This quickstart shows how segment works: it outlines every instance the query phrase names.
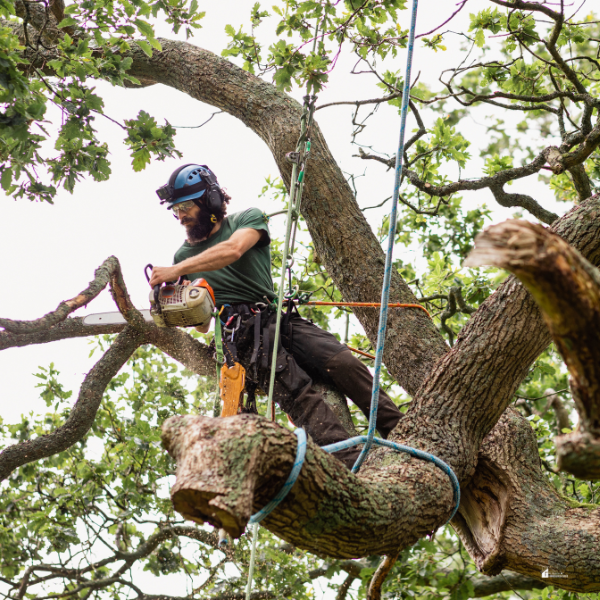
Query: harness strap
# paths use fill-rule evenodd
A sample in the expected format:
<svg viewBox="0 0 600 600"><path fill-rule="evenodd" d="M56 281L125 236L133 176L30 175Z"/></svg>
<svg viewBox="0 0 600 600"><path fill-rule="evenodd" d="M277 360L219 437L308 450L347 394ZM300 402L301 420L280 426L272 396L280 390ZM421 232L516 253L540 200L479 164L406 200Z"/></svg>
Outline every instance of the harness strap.
<svg viewBox="0 0 600 600"><path fill-rule="evenodd" d="M213 314L215 317L215 332L214 337L216 353L216 370L217 390L214 403L213 412L213 417L219 417L221 412L220 391L220 376L221 368L225 362L224 358L220 314L217 310Z"/></svg>
<svg viewBox="0 0 600 600"><path fill-rule="evenodd" d="M262 313L259 309L254 316L254 331L253 350L250 361L250 365L253 368L255 379L258 375L258 366L257 361L260 348L261 325L262 317Z"/></svg>

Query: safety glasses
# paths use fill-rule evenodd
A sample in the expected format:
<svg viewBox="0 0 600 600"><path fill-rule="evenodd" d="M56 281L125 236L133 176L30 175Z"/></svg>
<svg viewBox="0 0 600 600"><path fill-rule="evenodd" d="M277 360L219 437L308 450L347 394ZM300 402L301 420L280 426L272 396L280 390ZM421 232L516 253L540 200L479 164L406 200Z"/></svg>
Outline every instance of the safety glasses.
<svg viewBox="0 0 600 600"><path fill-rule="evenodd" d="M185 212L186 212L192 208L195 204L193 201L189 200L190 201L186 201L173 205L171 208L172 212L177 215L180 211Z"/></svg>

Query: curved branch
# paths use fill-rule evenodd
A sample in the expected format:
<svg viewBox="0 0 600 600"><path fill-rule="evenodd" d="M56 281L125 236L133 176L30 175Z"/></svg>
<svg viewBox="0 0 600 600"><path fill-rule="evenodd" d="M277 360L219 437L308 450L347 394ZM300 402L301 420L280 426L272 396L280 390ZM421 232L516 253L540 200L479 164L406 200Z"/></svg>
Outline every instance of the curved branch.
<svg viewBox="0 0 600 600"><path fill-rule="evenodd" d="M600 479L600 272L564 241L541 227L524 221L507 221L488 229L476 238L474 250L465 262L465 266L492 265L509 270L520 279L539 305L552 337L568 368L574 401L581 418L578 432L557 438L559 468L585 479Z"/></svg>
<svg viewBox="0 0 600 600"><path fill-rule="evenodd" d="M525 194L511 193L505 192L502 185L493 185L489 187L499 205L506 207L519 207L523 208L544 223L551 224L558 219L558 215L545 209L535 200L530 196Z"/></svg>
<svg viewBox="0 0 600 600"><path fill-rule="evenodd" d="M396 553L443 523L452 510L452 490L448 477L433 465L397 454L387 456L385 472L373 471L359 478L346 469L342 463L309 440L304 463L298 479L284 501L261 524L291 544L318 554L339 558ZM295 437L293 433L270 421L250 414L221 419L187 415L168 419L163 426L163 444L177 461L177 480L171 491L174 508L185 517L200 523L207 521L216 527L223 528L235 539L242 534L251 515L267 503L285 482L295 459Z"/></svg>
<svg viewBox="0 0 600 600"><path fill-rule="evenodd" d="M511 181L526 177L539 172L548 160L548 154L556 150L552 147L544 150L529 164L501 171L495 175L472 180L462 180L438 186L433 185L422 180L416 172L403 166L403 174L410 182L414 186L421 191L431 196L441 197L448 196L460 191L473 191L486 188L490 188L499 204L503 206L519 206L526 209L543 222L552 224L559 216L545 209L530 196L519 194L508 194L503 191L503 185ZM359 158L376 160L392 168L394 159L387 159L374 155L370 155L359 148Z"/></svg>
<svg viewBox="0 0 600 600"><path fill-rule="evenodd" d="M128 325L118 336L114 343L86 376L80 389L77 401L66 422L53 433L7 447L0 454L0 482L8 477L10 473L20 466L52 455L65 450L81 439L90 430L106 387L133 353L144 341L144 335Z"/></svg>
<svg viewBox="0 0 600 600"><path fill-rule="evenodd" d="M31 321L15 321L8 319L0 318L0 326L10 333L21 334L32 334L48 329L66 319L70 313L87 304L97 296L106 286L109 282L117 288L112 294L120 310L123 309L127 312L133 309L123 281L119 262L116 257L112 256L104 261L94 274L94 278L87 287L75 297L69 300L61 302L55 310L38 319Z"/></svg>

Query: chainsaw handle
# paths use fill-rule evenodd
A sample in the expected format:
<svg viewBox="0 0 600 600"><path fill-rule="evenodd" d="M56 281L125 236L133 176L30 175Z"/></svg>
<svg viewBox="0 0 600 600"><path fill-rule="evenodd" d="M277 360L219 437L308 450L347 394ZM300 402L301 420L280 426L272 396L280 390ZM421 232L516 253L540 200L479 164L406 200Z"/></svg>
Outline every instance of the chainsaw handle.
<svg viewBox="0 0 600 600"><path fill-rule="evenodd" d="M160 304L159 298L160 292L160 285L153 286L155 304L156 310L159 314L162 314L162 310ZM152 264L147 264L144 268L144 273L146 278L149 283L150 277L148 274L148 269L152 269L154 268Z"/></svg>
<svg viewBox="0 0 600 600"><path fill-rule="evenodd" d="M146 278L149 283L150 279L150 275L148 275L148 269L152 269L151 270L154 268L152 264L147 264L144 268L144 273Z"/></svg>

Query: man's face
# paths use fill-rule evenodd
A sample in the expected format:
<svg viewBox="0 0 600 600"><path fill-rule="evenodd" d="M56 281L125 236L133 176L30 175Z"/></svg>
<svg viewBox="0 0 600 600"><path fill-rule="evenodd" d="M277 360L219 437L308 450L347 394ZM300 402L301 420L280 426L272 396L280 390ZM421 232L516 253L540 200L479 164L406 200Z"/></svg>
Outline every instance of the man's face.
<svg viewBox="0 0 600 600"><path fill-rule="evenodd" d="M209 236L213 229L215 224L211 220L211 214L205 209L203 203L201 208L191 201L186 201L174 206L173 211L181 224L185 227L188 240L192 242L196 242L204 240Z"/></svg>
<svg viewBox="0 0 600 600"><path fill-rule="evenodd" d="M192 225L194 221L196 221L201 211L201 209L192 201L188 201L175 205L172 210L179 220L180 223L187 228Z"/></svg>

